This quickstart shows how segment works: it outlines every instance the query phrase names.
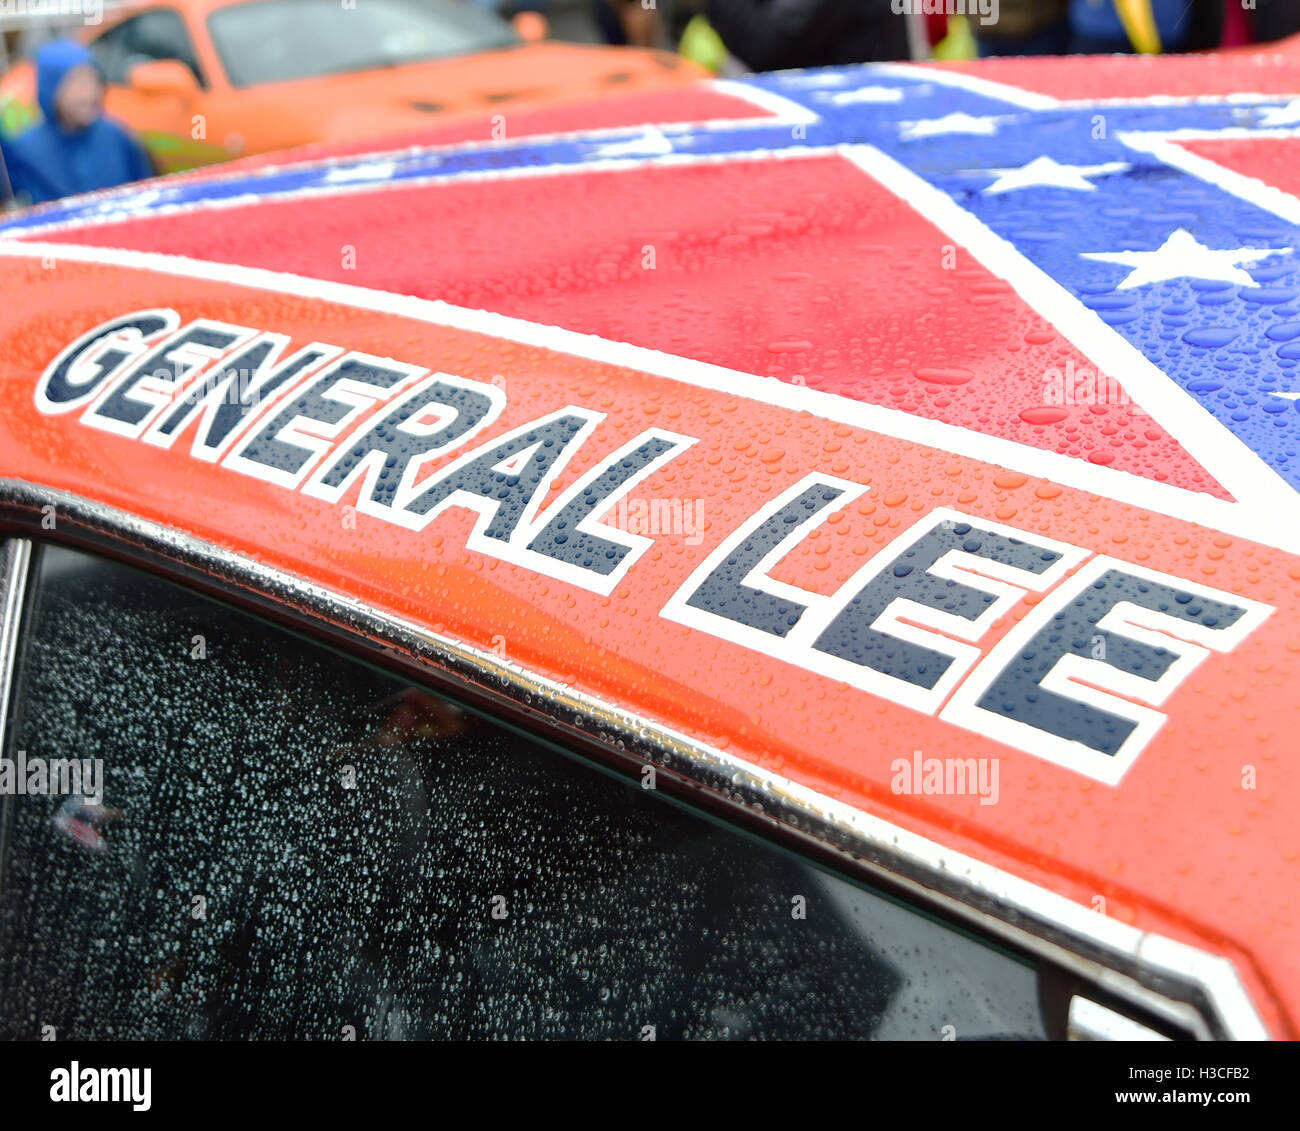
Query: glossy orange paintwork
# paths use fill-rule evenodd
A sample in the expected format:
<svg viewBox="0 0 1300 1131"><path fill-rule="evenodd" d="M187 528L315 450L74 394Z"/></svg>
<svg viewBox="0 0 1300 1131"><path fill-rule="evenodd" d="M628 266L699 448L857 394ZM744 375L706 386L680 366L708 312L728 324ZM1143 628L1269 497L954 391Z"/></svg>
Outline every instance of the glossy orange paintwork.
<svg viewBox="0 0 1300 1131"><path fill-rule="evenodd" d="M0 257L0 475L65 490L161 523L509 659L1093 908L1101 898L1107 916L1230 957L1275 1036L1300 1035L1300 967L1295 946L1300 889L1299 760L1300 556L940 446L765 401L759 376L742 395L572 352L438 323L436 313L362 308L340 290L313 299L280 292L272 277L255 274L260 253L286 264L317 239L322 266L293 265L297 278L324 278L335 262L342 232L353 231L365 257L366 210L350 209L352 228L326 207L269 252L252 203L246 217L221 212L223 231L201 216L198 235L147 216L102 230L68 228L54 236L69 245L198 253L182 239L212 238L200 260L249 266L220 280L140 263L124 266L33 256ZM814 470L869 486L869 492L831 516L773 569L773 578L829 595L890 542L941 506L1259 602L1272 612L1237 649L1210 655L1160 707L1167 720L1122 780L1113 786L840 681L666 618L660 612L712 550L765 504ZM467 547L474 515L453 507L420 532L376 520L345 505L326 502L190 457L187 436L168 451L88 428L72 414L42 416L32 404L37 381L61 349L95 325L126 312L157 307L289 335L293 350L315 339L492 385L504 391L506 408L474 445L573 404L604 415L545 496L550 501L611 453L653 426L698 440L635 489L639 498L698 502L702 530L664 530L607 597ZM919 750L927 756L994 758L1001 767L1001 799L988 806L969 796L897 794L891 787L893 760ZM410 254L382 264L399 277L368 294L415 293L432 270L418 249L436 247L433 227L412 231ZM481 300L503 308L532 287L558 308L573 300L562 280L529 278ZM1022 598L976 643L983 657L1049 594ZM739 234L699 228L685 235L721 259L745 243ZM932 369L918 379L930 406L956 395L950 370ZM748 238L776 245L790 234L774 220L750 218ZM1009 346L988 347L999 365L1042 332L1019 323ZM746 344L760 329L737 323L706 343ZM557 176L534 184L538 197L569 191ZM618 254L641 255L639 236ZM430 463L433 474L463 452ZM706 344L681 340L684 356Z"/></svg>

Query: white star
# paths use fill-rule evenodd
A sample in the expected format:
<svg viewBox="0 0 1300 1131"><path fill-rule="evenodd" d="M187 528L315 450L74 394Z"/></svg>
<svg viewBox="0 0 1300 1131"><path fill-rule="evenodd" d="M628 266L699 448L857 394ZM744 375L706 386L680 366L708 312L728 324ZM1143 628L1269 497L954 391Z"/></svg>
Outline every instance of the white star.
<svg viewBox="0 0 1300 1131"><path fill-rule="evenodd" d="M780 76L780 82L785 86L805 88L842 85L849 81L851 75L844 71L823 72L794 72Z"/></svg>
<svg viewBox="0 0 1300 1131"><path fill-rule="evenodd" d="M963 171L971 174L996 176L996 180L981 191L983 195L998 194L1018 189L1034 187L1055 187L1085 191L1095 191L1097 187L1085 178L1126 171L1132 167L1125 162L1112 162L1090 166L1061 164L1046 156L1041 156L1021 167Z"/></svg>
<svg viewBox="0 0 1300 1131"><path fill-rule="evenodd" d="M167 199L162 190L153 189L110 198L93 205L88 210L93 213L114 214L149 208ZM173 190L169 190L168 195L175 195Z"/></svg>
<svg viewBox="0 0 1300 1131"><path fill-rule="evenodd" d="M1300 391L1292 391L1290 392L1274 392L1270 395L1277 397L1294 401L1300 400Z"/></svg>
<svg viewBox="0 0 1300 1131"><path fill-rule="evenodd" d="M1300 99L1294 99L1285 106L1269 108L1263 111L1257 125L1262 126L1284 126L1300 124Z"/></svg>
<svg viewBox="0 0 1300 1131"><path fill-rule="evenodd" d="M396 169L396 162L377 162L333 169L324 178L325 183L342 183L358 181L377 181L390 179Z"/></svg>
<svg viewBox="0 0 1300 1131"><path fill-rule="evenodd" d="M865 86L850 90L832 93L820 92L815 96L821 100L828 100L836 105L846 105L860 103L894 103L903 101L904 93L901 89L881 86Z"/></svg>
<svg viewBox="0 0 1300 1131"><path fill-rule="evenodd" d="M663 132L651 126L646 128L642 134L629 140L608 143L595 149L595 156L604 157L663 156L673 153L673 144Z"/></svg>
<svg viewBox="0 0 1300 1131"><path fill-rule="evenodd" d="M1149 252L1128 251L1122 252L1081 253L1083 257L1133 267L1133 271L1118 285L1118 289L1129 289L1146 284L1179 278L1192 278L1221 281L1243 286L1256 286L1255 280L1238 265L1251 264L1267 257L1292 251L1291 247L1270 249L1248 248L1211 250L1181 227L1173 233L1158 250Z"/></svg>
<svg viewBox="0 0 1300 1131"><path fill-rule="evenodd" d="M900 132L900 138L907 140L946 134L966 134L990 136L996 134L1000 119L996 117L977 117L961 112L955 112L939 118L922 120L904 124L904 128Z"/></svg>

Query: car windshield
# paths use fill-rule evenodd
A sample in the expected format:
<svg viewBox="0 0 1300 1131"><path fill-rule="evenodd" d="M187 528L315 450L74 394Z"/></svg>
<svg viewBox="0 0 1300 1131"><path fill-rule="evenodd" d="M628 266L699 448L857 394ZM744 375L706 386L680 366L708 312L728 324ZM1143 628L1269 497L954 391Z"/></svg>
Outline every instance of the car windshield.
<svg viewBox="0 0 1300 1131"><path fill-rule="evenodd" d="M256 0L220 8L208 17L209 32L232 86L239 87L374 69L478 52L515 44L520 41L510 25L495 16L461 0L370 0L354 6L341 5L337 0Z"/></svg>

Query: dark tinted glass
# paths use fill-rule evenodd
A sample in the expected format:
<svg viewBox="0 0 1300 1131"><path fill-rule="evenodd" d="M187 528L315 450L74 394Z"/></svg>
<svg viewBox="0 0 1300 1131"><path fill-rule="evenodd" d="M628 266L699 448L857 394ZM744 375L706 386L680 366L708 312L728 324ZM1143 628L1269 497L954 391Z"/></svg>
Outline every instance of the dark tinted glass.
<svg viewBox="0 0 1300 1131"><path fill-rule="evenodd" d="M0 1036L73 1038L324 1038L503 1037L658 1038L916 1037L1041 1036L1034 970L965 935L580 762L511 733L436 696L141 572L65 549L43 550L18 673L9 766L31 768L58 759L102 759L102 797L94 798L94 763L78 791L6 797L6 852L0 877Z"/></svg>
<svg viewBox="0 0 1300 1131"><path fill-rule="evenodd" d="M92 41L89 46L104 70L108 82L118 85L127 85L131 68L138 64L161 59L175 59L187 64L201 84L203 79L189 34L181 17L174 9L150 9L117 25Z"/></svg>
<svg viewBox="0 0 1300 1131"><path fill-rule="evenodd" d="M189 34L181 17L176 11L168 9L156 9L144 13L132 21L132 33L129 38L129 48L133 57L129 61L131 65L149 60L174 59L183 62L193 71L197 80L200 76L198 65Z"/></svg>
<svg viewBox="0 0 1300 1131"><path fill-rule="evenodd" d="M134 21L129 20L110 29L90 42L89 47L104 71L107 82L117 85L126 84L127 60L130 53L128 43Z"/></svg>
<svg viewBox="0 0 1300 1131"><path fill-rule="evenodd" d="M232 86L238 87L383 68L497 49L520 41L508 23L464 0L370 0L354 5L343 5L337 0L256 0L219 8L208 17L208 31Z"/></svg>

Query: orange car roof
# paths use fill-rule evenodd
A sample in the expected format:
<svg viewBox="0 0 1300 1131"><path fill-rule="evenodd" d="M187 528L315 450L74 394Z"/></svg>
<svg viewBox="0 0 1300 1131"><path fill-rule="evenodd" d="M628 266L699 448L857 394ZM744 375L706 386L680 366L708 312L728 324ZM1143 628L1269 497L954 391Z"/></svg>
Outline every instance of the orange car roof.
<svg viewBox="0 0 1300 1131"><path fill-rule="evenodd" d="M1015 61L969 68L893 66L764 76L509 118L503 139L485 122L384 145L153 182L14 215L0 226L0 468L11 525L47 498L82 514L116 514L330 594L579 708L675 744L898 857L927 863L911 878L934 891L945 873L967 901L1033 906L1059 929L1171 972L1209 955L1207 981L1245 988L1235 1033L1294 1035L1300 990L1296 956L1300 540L1300 306L1299 91L1282 54L1219 59Z"/></svg>

